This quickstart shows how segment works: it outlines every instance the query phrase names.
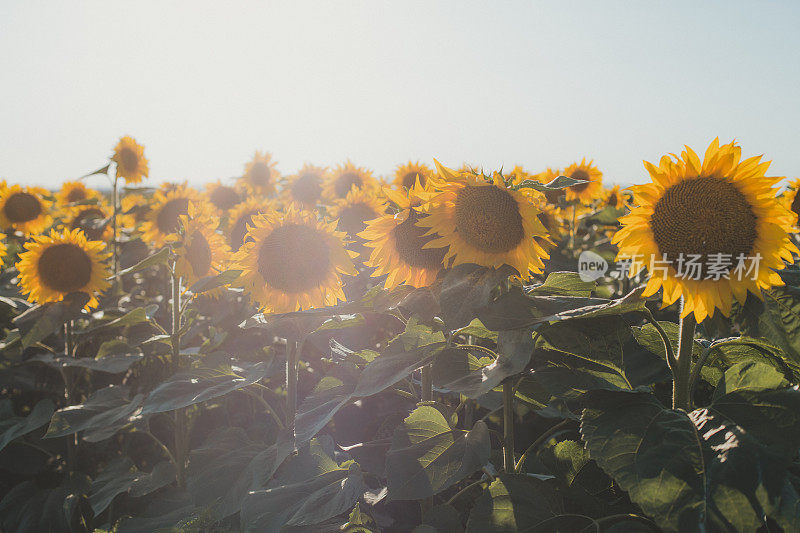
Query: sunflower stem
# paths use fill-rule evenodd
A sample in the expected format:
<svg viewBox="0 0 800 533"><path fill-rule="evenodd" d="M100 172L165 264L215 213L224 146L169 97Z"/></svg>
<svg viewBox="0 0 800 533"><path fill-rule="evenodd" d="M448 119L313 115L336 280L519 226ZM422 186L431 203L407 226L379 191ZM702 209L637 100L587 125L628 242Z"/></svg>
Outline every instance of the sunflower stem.
<svg viewBox="0 0 800 533"><path fill-rule="evenodd" d="M118 283L117 276L119 269L118 237L118 212L119 208L118 187L118 177L115 175L113 182L112 193L112 203L113 207L112 224L113 266L114 283Z"/></svg>
<svg viewBox="0 0 800 533"><path fill-rule="evenodd" d="M67 442L67 466L70 473L76 471L77 447L77 433L66 436ZM74 396L74 377L71 368L62 368L61 372L65 387L65 398L68 406L73 404ZM73 320L69 320L64 324L65 346L65 355L69 358L73 357L74 351Z"/></svg>
<svg viewBox="0 0 800 533"><path fill-rule="evenodd" d="M431 375L432 369L430 364L422 367L421 372L421 385L422 389L421 394L421 398L423 402L433 400L433 394L432 377Z"/></svg>
<svg viewBox="0 0 800 533"><path fill-rule="evenodd" d="M576 203L572 203L572 209L570 229L569 250L573 252L575 247L576 227Z"/></svg>
<svg viewBox="0 0 800 533"><path fill-rule="evenodd" d="M508 378L502 383L503 405L503 445L504 467L505 472L509 473L513 473L515 469L514 442L514 387L512 379Z"/></svg>
<svg viewBox="0 0 800 533"><path fill-rule="evenodd" d="M181 311L180 277L177 273L173 262L171 270L172 314L171 334L172 362L173 367L176 371L180 371L180 345ZM175 411L174 416L174 439L178 488L185 488L185 480L187 429L186 409L182 408Z"/></svg>
<svg viewBox="0 0 800 533"><path fill-rule="evenodd" d="M298 345L297 340L286 338L286 380L287 404L286 421L285 426L289 429L294 429L295 418L297 409L298 360Z"/></svg>
<svg viewBox="0 0 800 533"><path fill-rule="evenodd" d="M690 406L690 400L689 396L690 388L690 374L694 337L696 326L696 322L693 312L680 319L679 334L679 345L676 368L673 371L673 409L681 409L688 410ZM681 311L683 311L683 299L681 305Z"/></svg>

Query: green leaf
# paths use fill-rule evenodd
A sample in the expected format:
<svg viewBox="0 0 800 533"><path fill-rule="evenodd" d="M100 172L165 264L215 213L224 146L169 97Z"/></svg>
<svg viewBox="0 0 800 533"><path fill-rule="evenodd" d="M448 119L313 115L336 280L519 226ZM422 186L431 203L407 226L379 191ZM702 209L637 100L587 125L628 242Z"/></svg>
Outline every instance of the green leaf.
<svg viewBox="0 0 800 533"><path fill-rule="evenodd" d="M339 315L332 317L324 322L324 323L315 329L313 333L324 331L336 331L348 329L350 328L363 326L366 322L362 314L355 314L353 315Z"/></svg>
<svg viewBox="0 0 800 533"><path fill-rule="evenodd" d="M187 518L196 514L198 510L193 504L187 492L175 489L171 490L167 489L159 494L157 498L152 498L145 509L137 512L135 516L123 518L115 530L115 533L151 533L165 530L169 531Z"/></svg>
<svg viewBox="0 0 800 533"><path fill-rule="evenodd" d="M88 485L88 479L80 475L76 475L64 481L62 485L54 487L40 487L36 481L26 481L17 485L7 492L0 503L0 529L11 532L24 533L87 531L92 517L91 509L85 496Z"/></svg>
<svg viewBox="0 0 800 533"><path fill-rule="evenodd" d="M578 184L587 183L587 180L580 180L562 175L557 177L545 185L535 180L524 180L515 187L515 189L530 188L542 192L563 189Z"/></svg>
<svg viewBox="0 0 800 533"><path fill-rule="evenodd" d="M556 492L552 481L544 481L525 474L500 474L475 502L468 519L466 533L515 533L525 531L539 531L539 525L561 513L562 505Z"/></svg>
<svg viewBox="0 0 800 533"><path fill-rule="evenodd" d="M22 334L21 340L23 348L31 346L58 330L67 322L80 317L83 309L90 299L86 293L69 293L61 302L49 303L36 306L17 316L13 321L19 328Z"/></svg>
<svg viewBox="0 0 800 533"><path fill-rule="evenodd" d="M169 484L175 480L176 472L174 465L167 461L157 463L149 473L138 471L129 457L123 457L109 464L92 483L89 498L94 514L98 515L106 509L117 495L127 493L135 497L144 496Z"/></svg>
<svg viewBox="0 0 800 533"><path fill-rule="evenodd" d="M470 432L451 429L441 412L430 406L420 406L415 409L394 432L391 447L387 453L386 462L388 493L390 500L416 500L435 495L482 468L489 461L490 445L488 429L482 421L478 421Z"/></svg>
<svg viewBox="0 0 800 533"><path fill-rule="evenodd" d="M555 400L577 400L587 392L597 390L609 390L616 391L633 389L630 384L620 370L616 370L612 368L594 367L589 365L572 368L561 366L549 365L537 369L524 377L517 388L517 394L522 400L541 408L551 404Z"/></svg>
<svg viewBox="0 0 800 533"><path fill-rule="evenodd" d="M188 289L192 293L197 294L209 291L219 287L228 285L237 279L240 275L242 271L238 270L227 270L218 274L201 278Z"/></svg>
<svg viewBox="0 0 800 533"><path fill-rule="evenodd" d="M507 266L497 269L482 267L472 264L462 264L456 266L445 275L441 285L439 301L442 313L442 318L451 330L457 329L468 325L477 315L477 310L489 303L491 293L511 275L515 273L514 269Z"/></svg>
<svg viewBox="0 0 800 533"><path fill-rule="evenodd" d="M596 281L585 282L577 272L560 271L550 273L542 284L536 286L530 289L528 294L538 296L563 296L588 298L596 288Z"/></svg>
<svg viewBox="0 0 800 533"><path fill-rule="evenodd" d="M281 469L281 473L264 489L251 491L243 498L240 517L242 531L280 531L285 525L298 526L318 524L330 518L350 511L366 489L359 465L351 461L338 463L334 456L333 443L330 438L314 439Z"/></svg>
<svg viewBox="0 0 800 533"><path fill-rule="evenodd" d="M800 383L800 362L794 360L789 357L777 346L764 339L759 339L747 337L738 337L715 341L709 349L709 355L701 371L703 378L713 385L717 383L727 369L740 362L761 362L771 366L793 383Z"/></svg>
<svg viewBox="0 0 800 533"><path fill-rule="evenodd" d="M618 219L627 213L626 208L619 209L615 207L609 206L596 212L589 216L582 219L582 222L587 225L592 224L607 226L618 226L619 222Z"/></svg>
<svg viewBox="0 0 800 533"><path fill-rule="evenodd" d="M132 273L157 265L166 263L169 259L170 251L168 247L164 247L152 254L138 263L128 268L118 272L117 277L120 277ZM114 275L108 278L109 282L114 279Z"/></svg>
<svg viewBox="0 0 800 533"><path fill-rule="evenodd" d="M159 307L152 305L147 307L139 307L132 310L119 317L98 325L87 330L80 332L81 335L95 335L101 331L105 331L144 323L149 321L149 315L153 314Z"/></svg>
<svg viewBox="0 0 800 533"><path fill-rule="evenodd" d="M96 359L90 358L56 357L53 354L47 353L32 357L27 361L42 363L53 368L68 368L73 367L108 373L115 374L127 371L133 364L143 359L143 354L139 353L135 353L112 355Z"/></svg>
<svg viewBox="0 0 800 533"><path fill-rule="evenodd" d="M222 396L234 391L251 385L279 371L277 362L273 358L268 361L261 361L243 368L204 368L196 369L186 373L177 374L151 391L144 402L142 413L144 415L171 411Z"/></svg>
<svg viewBox="0 0 800 533"><path fill-rule="evenodd" d="M83 439L92 442L97 442L113 436L116 432L132 422L140 415L140 407L144 394L138 394L132 399L128 399L128 390L126 386L112 385L97 391L90 395L87 401L82 404L64 407L54 413L44 438L54 438L85 431Z"/></svg>
<svg viewBox="0 0 800 533"><path fill-rule="evenodd" d="M267 447L250 439L242 428L233 427L220 429L212 433L203 445L193 450L191 454L187 479L187 489L191 494L195 505L202 507L212 507L217 517L224 518L239 512L244 499L249 491L263 488L294 449L291 436L285 433L279 434L277 442Z"/></svg>
<svg viewBox="0 0 800 533"><path fill-rule="evenodd" d="M8 417L3 416L0 420L0 450L4 449L10 442L19 437L27 434L39 428L48 423L55 409L53 402L49 398L38 402L33 408L28 416L24 417L19 417L13 416L13 409L11 400L3 400L0 404L0 411L4 411L4 414L12 415Z"/></svg>
<svg viewBox="0 0 800 533"><path fill-rule="evenodd" d="M355 382L346 382L338 381L338 384L316 391L310 395L300 404L295 419L295 438L298 443L307 442L326 426L337 412L354 398Z"/></svg>
<svg viewBox="0 0 800 533"><path fill-rule="evenodd" d="M800 291L794 287L776 287L766 291L762 291L763 301L753 296L749 296L745 305L739 309L737 314L740 318L742 334L752 337L762 337L768 339L780 347L791 360L800 363Z"/></svg>
<svg viewBox="0 0 800 533"><path fill-rule="evenodd" d="M494 341L497 341L497 331L492 331L485 327L481 321L476 318L471 321L469 325L458 331L460 335L477 337Z"/></svg>

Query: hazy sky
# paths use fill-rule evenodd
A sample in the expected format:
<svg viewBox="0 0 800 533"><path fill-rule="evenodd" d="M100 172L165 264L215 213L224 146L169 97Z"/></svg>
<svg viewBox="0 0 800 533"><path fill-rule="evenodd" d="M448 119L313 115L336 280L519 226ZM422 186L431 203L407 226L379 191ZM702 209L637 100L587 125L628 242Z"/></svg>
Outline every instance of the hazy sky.
<svg viewBox="0 0 800 533"><path fill-rule="evenodd" d="M684 143L702 151L717 134L722 140L739 139L745 155L764 154L773 161L771 175L800 175L800 2L662 1L513 2L413 1L264 2L224 1L0 1L0 176L10 181L53 186L102 166L120 136L128 133L145 145L153 182L187 179L194 183L238 175L256 149L272 151L283 174L297 170L305 161L331 166L348 158L385 176L408 158L431 162L433 156L454 167L465 161L490 169L519 163L535 172L547 166L562 167L584 156L595 160L609 181L636 182L646 178L640 161L679 151Z"/></svg>

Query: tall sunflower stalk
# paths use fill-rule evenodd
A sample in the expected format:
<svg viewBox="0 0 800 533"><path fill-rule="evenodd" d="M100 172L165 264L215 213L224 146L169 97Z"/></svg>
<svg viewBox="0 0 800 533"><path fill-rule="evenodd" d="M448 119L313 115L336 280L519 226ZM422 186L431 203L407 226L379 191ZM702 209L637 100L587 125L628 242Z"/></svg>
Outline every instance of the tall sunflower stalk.
<svg viewBox="0 0 800 533"><path fill-rule="evenodd" d="M177 271L175 261L172 261L170 266L171 276L171 299L172 305L171 312L172 318L171 322L170 341L173 367L176 371L180 371L180 358L181 324L182 320L181 311L181 278ZM174 415L174 441L178 486L182 489L185 485L185 479L187 428L186 408L179 408Z"/></svg>
<svg viewBox="0 0 800 533"><path fill-rule="evenodd" d="M77 432L66 436L67 440L67 466L70 473L76 471L77 461ZM67 368L61 368L61 373L65 389L65 397L67 406L72 405L74 400L74 382L73 369ZM74 324L71 319L64 324L65 352L66 357L70 358L74 357L74 336L73 332Z"/></svg>

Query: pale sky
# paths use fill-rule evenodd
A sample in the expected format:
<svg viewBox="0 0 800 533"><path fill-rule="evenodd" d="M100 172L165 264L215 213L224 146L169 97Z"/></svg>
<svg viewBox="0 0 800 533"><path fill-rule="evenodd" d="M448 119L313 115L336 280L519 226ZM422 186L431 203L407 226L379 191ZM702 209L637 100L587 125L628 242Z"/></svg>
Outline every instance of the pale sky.
<svg viewBox="0 0 800 533"><path fill-rule="evenodd" d="M307 162L331 166L348 158L385 176L409 159L432 163L433 156L454 167L466 162L492 169L520 164L533 171L564 166L581 157L593 158L610 182L642 182L647 178L641 163L689 145L701 153L713 138L738 139L746 156L764 153L772 161L771 175L800 176L800 2L663 1L499 1L349 1L325 2L1 0L0 17L0 177L15 182L52 187L103 166L118 138L128 133L145 145L153 184L184 179L196 184L240 174L256 149L271 151L286 175Z"/></svg>

